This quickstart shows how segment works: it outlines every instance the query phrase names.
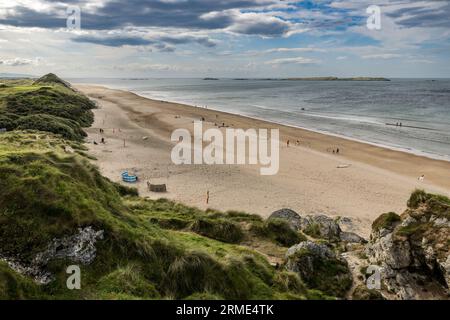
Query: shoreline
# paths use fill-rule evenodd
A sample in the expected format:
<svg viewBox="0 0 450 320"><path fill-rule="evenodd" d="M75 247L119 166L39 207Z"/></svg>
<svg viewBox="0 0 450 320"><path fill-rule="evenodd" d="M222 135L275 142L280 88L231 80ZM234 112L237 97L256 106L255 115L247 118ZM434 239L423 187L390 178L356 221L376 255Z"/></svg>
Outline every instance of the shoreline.
<svg viewBox="0 0 450 320"><path fill-rule="evenodd" d="M450 163L450 156L430 153L425 151L419 150L412 148L392 146L360 139L351 137L322 130L317 130L297 125L289 124L257 117L226 111L222 111L208 106L208 109L193 105L182 101L160 100L154 97L144 95L132 90L110 88L106 86L103 87L114 90L118 90L132 93L140 97L151 100L158 101L165 103L171 103L199 109L202 110L210 110L230 115L248 118L281 126L308 131L319 134L326 135L355 142L371 145L377 147L399 152L403 152L408 154L427 158L433 160L444 161Z"/></svg>
<svg viewBox="0 0 450 320"><path fill-rule="evenodd" d="M370 225L381 213L392 211L403 212L410 194L417 188L445 195L450 195L450 162L433 159L298 128L210 109L149 99L133 92L97 86L76 84L75 87L98 103L99 108L94 110L95 120L93 127L87 129L90 153L97 158L96 162L104 175L114 181L120 181L119 172L125 169L135 169L142 181L136 185L142 195L155 199L163 197L203 209L211 208L223 211L232 210L245 211L267 217L271 212L286 207L303 214L326 214L332 216L352 217L355 231L367 236L370 231ZM259 175L259 166L246 165L230 166L225 165L211 166L204 165L176 166L171 163L170 152L174 144L169 140L173 129L184 128L191 130L192 121L205 117L204 128L214 127L214 121L224 122L234 128L280 128L280 172L277 176L263 177ZM149 180L168 184L168 194L151 193L147 190L145 181ZM106 145L93 146L92 141L100 139L98 128L105 128ZM327 151L328 147L339 147L342 152L339 156ZM211 192L211 201L206 205L205 200L206 190ZM338 169L340 164L350 164L350 168ZM293 143L289 148L284 144L288 138ZM421 174L425 174L425 181L417 181ZM294 145L297 139L302 140L299 146Z"/></svg>
<svg viewBox="0 0 450 320"><path fill-rule="evenodd" d="M102 84L101 85L93 83L74 83L75 86L80 85L96 86L119 91L128 92L142 98L163 103L169 103L192 108L196 108L200 110L209 110L233 116L243 117L275 125L298 129L324 135L330 136L355 142L369 145L398 152L402 152L408 154L433 160L448 162L450 163L450 155L445 155L428 152L410 147L403 147L390 145L356 138L323 130L318 130L297 125L284 123L251 115L240 114L239 112L224 111L208 106L207 109L199 106L193 105L185 101L167 100L166 99L162 100L156 97L149 96L130 89L125 89L112 87Z"/></svg>

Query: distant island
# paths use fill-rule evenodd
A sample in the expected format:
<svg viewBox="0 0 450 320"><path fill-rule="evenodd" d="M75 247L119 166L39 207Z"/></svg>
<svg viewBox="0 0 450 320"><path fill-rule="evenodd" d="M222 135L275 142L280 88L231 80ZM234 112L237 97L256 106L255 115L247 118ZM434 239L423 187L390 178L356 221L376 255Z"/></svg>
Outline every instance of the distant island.
<svg viewBox="0 0 450 320"><path fill-rule="evenodd" d="M343 78L333 77L329 76L331 77L313 77L291 78L235 78L232 80L239 81L247 81L251 80L256 81L391 81L390 79L381 77L355 77Z"/></svg>
<svg viewBox="0 0 450 320"><path fill-rule="evenodd" d="M202 80L209 81L215 81L220 79L217 78L205 78Z"/></svg>
<svg viewBox="0 0 450 320"><path fill-rule="evenodd" d="M294 81L390 81L390 79L379 77L352 77L348 78L328 77L307 77L305 78L289 78L283 79L281 80Z"/></svg>

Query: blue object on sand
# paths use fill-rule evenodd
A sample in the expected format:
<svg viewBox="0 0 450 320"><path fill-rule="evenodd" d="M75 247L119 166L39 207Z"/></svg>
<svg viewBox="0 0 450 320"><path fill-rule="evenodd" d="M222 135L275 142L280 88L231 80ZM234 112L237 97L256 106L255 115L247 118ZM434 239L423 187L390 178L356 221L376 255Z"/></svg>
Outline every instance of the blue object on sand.
<svg viewBox="0 0 450 320"><path fill-rule="evenodd" d="M133 175L128 175L130 174L126 171L122 173L122 180L125 182L129 183L133 183L137 182L138 178L137 176Z"/></svg>

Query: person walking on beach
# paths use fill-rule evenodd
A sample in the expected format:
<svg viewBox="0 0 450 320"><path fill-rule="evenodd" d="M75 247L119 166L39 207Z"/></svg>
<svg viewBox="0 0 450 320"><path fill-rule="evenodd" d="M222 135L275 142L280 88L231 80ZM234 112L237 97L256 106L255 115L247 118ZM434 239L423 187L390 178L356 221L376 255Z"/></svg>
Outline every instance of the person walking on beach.
<svg viewBox="0 0 450 320"><path fill-rule="evenodd" d="M289 148L290 142L291 141L287 140L287 148Z"/></svg>
<svg viewBox="0 0 450 320"><path fill-rule="evenodd" d="M206 204L209 204L210 193L208 189L207 191L206 196Z"/></svg>
<svg viewBox="0 0 450 320"><path fill-rule="evenodd" d="M337 148L336 153L337 154L339 154L340 150L341 149Z"/></svg>

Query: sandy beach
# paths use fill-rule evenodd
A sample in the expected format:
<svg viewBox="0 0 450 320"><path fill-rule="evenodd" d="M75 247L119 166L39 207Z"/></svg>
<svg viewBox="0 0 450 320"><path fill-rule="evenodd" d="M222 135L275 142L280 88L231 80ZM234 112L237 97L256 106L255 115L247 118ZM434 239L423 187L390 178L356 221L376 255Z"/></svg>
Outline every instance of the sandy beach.
<svg viewBox="0 0 450 320"><path fill-rule="evenodd" d="M390 211L401 213L406 207L406 202L411 192L417 188L450 196L450 162L441 161L332 136L207 109L148 99L129 92L90 85L77 85L76 88L98 103L99 108L94 110L95 122L92 127L87 129L88 134L87 145L102 173L113 181L121 181L121 171L128 170L136 173L141 180L136 184L142 196L154 199L164 197L204 209L208 208L245 211L266 217L275 210L289 207L301 214L323 214L353 218L354 224L353 230L367 236L370 231L371 222L382 213ZM212 128L216 122L235 128L280 128L280 169L278 175L261 177L258 165L173 165L170 155L174 143L169 140L173 130L181 128L192 129L194 120L199 120L204 117L204 128ZM164 194L152 193L147 190L147 181L167 184L168 192ZM341 151L338 155L330 151L337 148ZM208 190L210 195L208 205L205 198ZM417 178L422 175L426 176L422 182ZM105 140L105 144L100 143L102 136ZM285 145L290 139L290 146Z"/></svg>

